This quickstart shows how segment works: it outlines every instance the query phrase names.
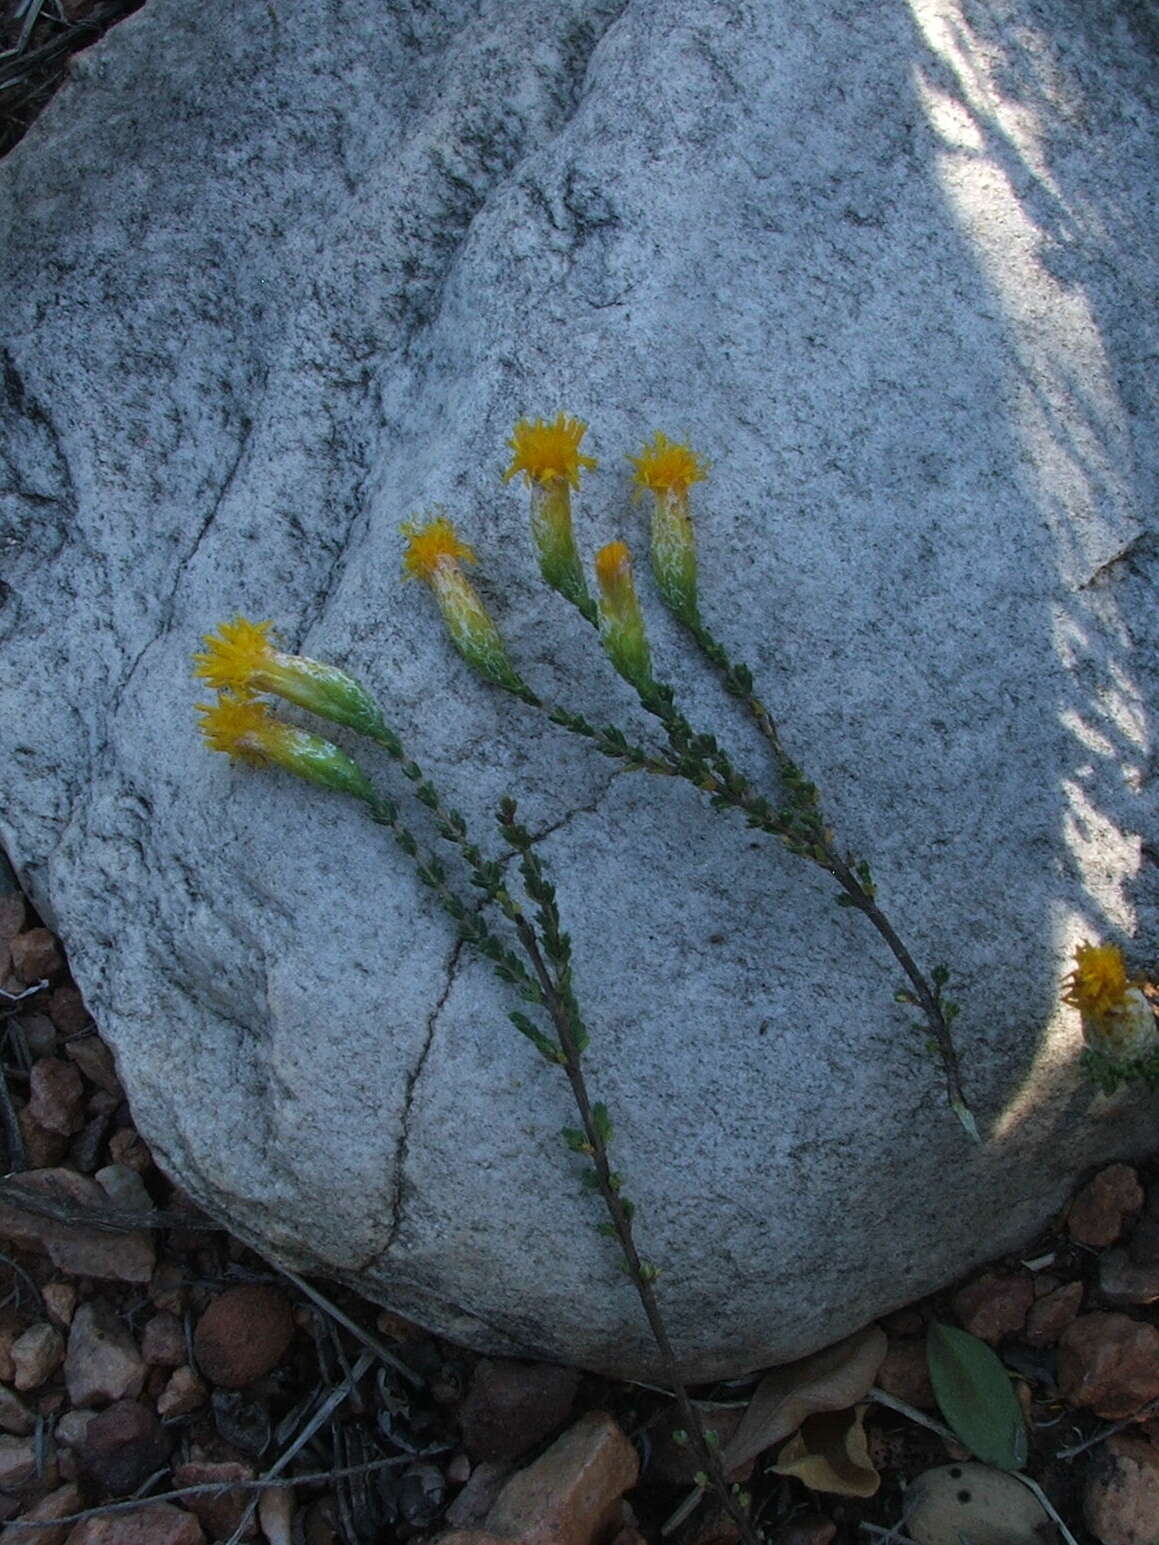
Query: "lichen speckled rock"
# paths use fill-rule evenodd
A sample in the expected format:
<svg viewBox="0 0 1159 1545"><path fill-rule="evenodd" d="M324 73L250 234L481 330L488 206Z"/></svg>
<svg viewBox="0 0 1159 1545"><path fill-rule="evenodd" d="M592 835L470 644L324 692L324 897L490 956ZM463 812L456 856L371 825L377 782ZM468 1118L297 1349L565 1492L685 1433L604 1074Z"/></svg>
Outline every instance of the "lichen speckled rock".
<svg viewBox="0 0 1159 1545"><path fill-rule="evenodd" d="M1157 684L1155 94L1154 18L1126 0L909 0L868 7L845 0L590 0L303 4L278 11L153 0L91 52L0 172L3 839L112 1042L142 1130L171 1174L277 1260L344 1278L402 1312L480 1347L655 1375L646 1327L557 1134L569 1117L565 1087L506 1024L507 997L422 894L401 854L348 803L205 753L195 736L190 656L201 633L238 611L277 618L290 645L347 667L379 693L395 726L482 831L501 791L516 790L558 883L593 1034L591 1080L618 1118L618 1151L686 1370L698 1378L795 1357L1013 1244L1044 1221L1084 1166L1153 1143L1154 1102L1095 1103L1079 1075L1077 1015L1058 1003L1069 952L1080 938L1119 940L1137 969L1153 959L1158 896L1151 712ZM591 714L646 726L576 618L537 584L520 491L499 481L514 418L564 409L587 418L600 465L576 506L583 544L641 535L622 457L656 428L692 438L714 469L697 493L706 614L755 673L850 847L872 859L882 901L923 965L950 964L967 1085L988 1141L970 1149L895 992L898 971L862 919L838 909L825 878L669 784L626 775L476 682L448 648L423 587L400 580L400 521L441 502L484 556L486 590L532 680ZM658 616L657 662L744 759L761 757L747 728Z"/></svg>

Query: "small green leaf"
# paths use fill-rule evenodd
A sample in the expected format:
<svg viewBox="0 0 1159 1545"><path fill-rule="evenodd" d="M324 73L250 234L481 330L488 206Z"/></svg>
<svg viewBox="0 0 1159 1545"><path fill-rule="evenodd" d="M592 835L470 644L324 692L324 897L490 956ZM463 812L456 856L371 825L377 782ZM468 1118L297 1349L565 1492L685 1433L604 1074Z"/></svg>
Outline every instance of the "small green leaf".
<svg viewBox="0 0 1159 1545"><path fill-rule="evenodd" d="M560 1060L561 1055L559 1047L546 1035L537 1029L527 1017L517 1011L511 1011L508 1016L517 1029L531 1042L546 1060L555 1063Z"/></svg>
<svg viewBox="0 0 1159 1545"><path fill-rule="evenodd" d="M1027 1438L1023 1415L1004 1366L994 1351L985 1343L963 1330L934 1322L930 1325L927 1342L927 1356L931 1381L943 1415L959 1439L982 1462L1004 1470L1017 1470L1026 1462Z"/></svg>
<svg viewBox="0 0 1159 1545"><path fill-rule="evenodd" d="M601 1141L606 1144L610 1142L612 1137L612 1126L606 1104L597 1101L592 1108L592 1116L594 1128Z"/></svg>

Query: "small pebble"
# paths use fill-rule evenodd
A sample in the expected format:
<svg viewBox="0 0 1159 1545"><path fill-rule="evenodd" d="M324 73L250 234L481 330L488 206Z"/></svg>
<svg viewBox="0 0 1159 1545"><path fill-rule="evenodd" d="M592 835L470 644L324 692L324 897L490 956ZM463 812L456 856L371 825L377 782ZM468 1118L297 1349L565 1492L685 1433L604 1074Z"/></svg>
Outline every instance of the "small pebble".
<svg viewBox="0 0 1159 1545"><path fill-rule="evenodd" d="M75 1310L78 1294L74 1283L66 1281L56 1281L46 1284L42 1289L42 1294L49 1317L56 1325L66 1329L70 1324Z"/></svg>
<svg viewBox="0 0 1159 1545"><path fill-rule="evenodd" d="M1116 1242L1123 1230L1126 1219L1143 1208L1144 1194L1135 1171L1130 1165L1116 1163L1102 1170L1076 1194L1067 1215L1067 1229L1074 1240L1092 1248L1101 1249Z"/></svg>
<svg viewBox="0 0 1159 1545"><path fill-rule="evenodd" d="M1076 1281L1059 1286L1036 1299L1028 1312L1025 1328L1026 1341L1033 1347L1052 1347L1081 1308L1084 1290L1082 1283Z"/></svg>
<svg viewBox="0 0 1159 1545"><path fill-rule="evenodd" d="M283 1356L294 1333L292 1306L284 1293L272 1285L254 1283L229 1289L211 1303L199 1320L194 1335L194 1348L198 1366L211 1383L229 1389L243 1388L273 1369Z"/></svg>
<svg viewBox="0 0 1159 1545"><path fill-rule="evenodd" d="M64 957L58 939L45 927L37 927L17 935L8 942L13 969L22 982L29 985L43 979L51 980L61 975L66 969Z"/></svg>
<svg viewBox="0 0 1159 1545"><path fill-rule="evenodd" d="M170 1439L155 1413L137 1400L123 1400L115 1402L90 1420L77 1453L84 1476L104 1492L115 1495L131 1494L152 1474L166 1465L171 1447Z"/></svg>
<svg viewBox="0 0 1159 1545"><path fill-rule="evenodd" d="M36 1415L8 1385L0 1384L0 1431L17 1436L28 1436L36 1427Z"/></svg>
<svg viewBox="0 0 1159 1545"><path fill-rule="evenodd" d="M1149 1305L1159 1299L1159 1264L1136 1265L1126 1249L1116 1248L1105 1251L1099 1261L1099 1289L1104 1298L1114 1305L1135 1306Z"/></svg>
<svg viewBox="0 0 1159 1545"><path fill-rule="evenodd" d="M17 1390L25 1392L37 1389L50 1378L64 1360L65 1342L59 1330L45 1321L30 1327L12 1344L11 1353L14 1370L13 1381Z"/></svg>
<svg viewBox="0 0 1159 1545"><path fill-rule="evenodd" d="M141 1352L147 1363L172 1369L184 1364L187 1358L186 1339L182 1323L173 1313L161 1312L150 1318L143 1327L141 1338Z"/></svg>
<svg viewBox="0 0 1159 1545"><path fill-rule="evenodd" d="M482 1359L477 1365L458 1414L465 1449L474 1461L516 1459L557 1432L569 1416L578 1385L578 1371L562 1366L505 1359Z"/></svg>
<svg viewBox="0 0 1159 1545"><path fill-rule="evenodd" d="M1077 1317L1061 1335L1058 1351L1058 1387L1063 1399L1072 1406L1087 1407L1107 1421L1130 1417L1159 1395L1159 1329L1118 1313L1095 1312Z"/></svg>
<svg viewBox="0 0 1159 1545"><path fill-rule="evenodd" d="M105 1404L138 1395L143 1387L147 1369L133 1337L104 1299L94 1299L81 1304L76 1312L70 1331L65 1362L65 1379L73 1406L84 1406L94 1402Z"/></svg>
<svg viewBox="0 0 1159 1545"><path fill-rule="evenodd" d="M1159 1536L1159 1448L1144 1439L1125 1434L1112 1436L1102 1447L1091 1467L1084 1493L1083 1505L1085 1521L1102 1545L1148 1545Z"/></svg>
<svg viewBox="0 0 1159 1545"><path fill-rule="evenodd" d="M23 1485L35 1476L37 1467L36 1444L32 1437L22 1437L0 1433L0 1489L13 1490Z"/></svg>
<svg viewBox="0 0 1159 1545"><path fill-rule="evenodd" d="M165 1502L153 1502L125 1514L92 1517L76 1525L67 1537L66 1545L203 1545L205 1537L196 1516L184 1509Z"/></svg>
<svg viewBox="0 0 1159 1545"><path fill-rule="evenodd" d="M954 1310L963 1328L971 1334L995 1346L1006 1337L1021 1332L1035 1298L1033 1280L1027 1273L985 1273L958 1291L953 1298Z"/></svg>
<svg viewBox="0 0 1159 1545"><path fill-rule="evenodd" d="M237 1531L252 1494L235 1488L219 1492L192 1496L186 1499L185 1504L200 1520L208 1534L215 1540L227 1540ZM253 1480L255 1472L253 1466L235 1461L215 1463L192 1461L174 1467L173 1480L175 1488L205 1484L224 1483ZM257 1532L257 1518L252 1516L242 1531L241 1538L252 1538Z"/></svg>
<svg viewBox="0 0 1159 1545"><path fill-rule="evenodd" d="M156 1401L157 1414L164 1419L187 1414L202 1407L210 1397L207 1386L190 1365L184 1365L175 1369Z"/></svg>
<svg viewBox="0 0 1159 1545"><path fill-rule="evenodd" d="M70 1482L56 1488L20 1515L21 1523L42 1522L46 1525L80 1511L83 1505L81 1494L77 1486ZM10 1535L14 1545L17 1540L23 1539L30 1545L62 1545L72 1526L65 1524L56 1528L28 1529L13 1530Z"/></svg>
<svg viewBox="0 0 1159 1545"><path fill-rule="evenodd" d="M63 1037L75 1036L84 1031L92 1021L79 991L74 985L64 984L54 989L48 999L48 1013L58 1033Z"/></svg>

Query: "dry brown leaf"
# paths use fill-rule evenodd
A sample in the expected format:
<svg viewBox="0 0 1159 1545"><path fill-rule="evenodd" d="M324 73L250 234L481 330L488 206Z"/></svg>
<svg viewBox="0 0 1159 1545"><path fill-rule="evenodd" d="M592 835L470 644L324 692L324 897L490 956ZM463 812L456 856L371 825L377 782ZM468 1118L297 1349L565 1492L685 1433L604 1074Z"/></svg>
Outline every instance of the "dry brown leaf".
<svg viewBox="0 0 1159 1545"><path fill-rule="evenodd" d="M832 1346L799 1361L770 1371L757 1387L739 1428L721 1455L725 1473L732 1473L736 1468L793 1433L809 1415L823 1411L846 1410L864 1399L873 1383L887 1348L887 1336L878 1326L871 1326Z"/></svg>
<svg viewBox="0 0 1159 1545"><path fill-rule="evenodd" d="M864 1422L867 1405L860 1405L851 1410L822 1412L806 1418L798 1432L785 1444L772 1467L774 1473L795 1476L812 1490L845 1496L870 1497L877 1492L881 1480L869 1458Z"/></svg>

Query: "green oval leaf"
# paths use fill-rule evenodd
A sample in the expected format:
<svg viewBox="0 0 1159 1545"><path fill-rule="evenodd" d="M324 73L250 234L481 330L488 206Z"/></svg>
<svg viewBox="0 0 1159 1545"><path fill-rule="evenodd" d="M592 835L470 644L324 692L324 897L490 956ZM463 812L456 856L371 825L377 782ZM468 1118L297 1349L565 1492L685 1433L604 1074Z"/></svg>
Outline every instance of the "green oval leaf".
<svg viewBox="0 0 1159 1545"><path fill-rule="evenodd" d="M942 1414L958 1438L981 1462L1009 1471L1020 1469L1027 1458L1027 1437L1023 1415L1007 1373L999 1357L986 1343L958 1328L932 1323L928 1331L927 1354L930 1377Z"/></svg>

